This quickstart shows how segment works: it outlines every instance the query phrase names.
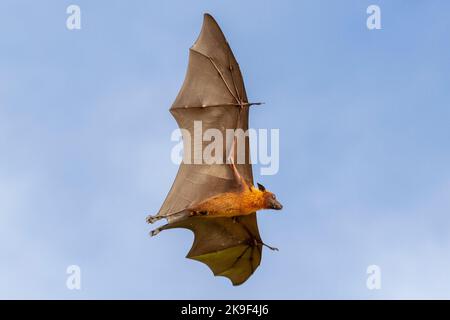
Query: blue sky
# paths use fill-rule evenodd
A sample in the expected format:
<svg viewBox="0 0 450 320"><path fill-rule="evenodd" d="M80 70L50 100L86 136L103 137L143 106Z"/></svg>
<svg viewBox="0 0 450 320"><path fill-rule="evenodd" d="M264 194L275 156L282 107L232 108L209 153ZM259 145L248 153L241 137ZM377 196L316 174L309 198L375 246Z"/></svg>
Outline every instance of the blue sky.
<svg viewBox="0 0 450 320"><path fill-rule="evenodd" d="M220 1L18 1L0 2L0 298L54 298L71 299L92 298L183 299L416 298L450 298L450 125L450 60L450 4L446 1ZM205 265L184 258L193 240L188 230L171 230L149 239L145 215L158 211L178 169L170 160L170 135L176 124L168 111L181 85L186 71L188 50L198 35L204 11L213 14L227 36L243 72L249 99L267 103L251 111L250 125L255 128L280 128L280 173L255 179L274 191L285 206L282 212L259 212L259 226L264 241L280 248L279 252L264 251L261 267L243 286L233 288L226 278L214 278ZM65 26L67 5L78 4L82 12L82 30L68 31ZM82 269L82 291L66 289L66 268L74 263ZM381 7L382 30L369 31L366 27L366 8L372 3ZM366 289L366 268L373 263L381 267L382 289L373 291Z"/></svg>

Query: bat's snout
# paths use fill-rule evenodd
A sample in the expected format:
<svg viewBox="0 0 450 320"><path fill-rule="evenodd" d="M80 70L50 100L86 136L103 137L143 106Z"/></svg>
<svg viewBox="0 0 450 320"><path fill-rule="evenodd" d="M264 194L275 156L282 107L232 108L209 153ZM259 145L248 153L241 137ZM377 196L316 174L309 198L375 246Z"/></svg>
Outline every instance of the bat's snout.
<svg viewBox="0 0 450 320"><path fill-rule="evenodd" d="M279 201L275 200L272 203L272 208L275 210L280 210L284 207L283 206Z"/></svg>

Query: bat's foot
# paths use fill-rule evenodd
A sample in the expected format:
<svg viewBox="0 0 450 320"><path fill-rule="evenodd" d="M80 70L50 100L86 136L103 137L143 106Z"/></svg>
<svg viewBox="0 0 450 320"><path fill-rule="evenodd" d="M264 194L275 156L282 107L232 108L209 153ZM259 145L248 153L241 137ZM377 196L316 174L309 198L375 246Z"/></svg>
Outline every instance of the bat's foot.
<svg viewBox="0 0 450 320"><path fill-rule="evenodd" d="M155 229L151 231L150 230L150 235L151 237L156 236L159 232L160 234L161 228L156 228L158 229Z"/></svg>
<svg viewBox="0 0 450 320"><path fill-rule="evenodd" d="M147 223L152 224L157 221L161 219L162 217L154 215L155 216L149 215L146 219Z"/></svg>

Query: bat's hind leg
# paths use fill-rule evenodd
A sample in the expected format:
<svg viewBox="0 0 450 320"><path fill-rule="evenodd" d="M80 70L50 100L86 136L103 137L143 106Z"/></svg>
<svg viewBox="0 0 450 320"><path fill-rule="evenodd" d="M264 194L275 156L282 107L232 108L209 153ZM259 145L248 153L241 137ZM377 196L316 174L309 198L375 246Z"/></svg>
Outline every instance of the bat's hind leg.
<svg viewBox="0 0 450 320"><path fill-rule="evenodd" d="M177 212L165 215L148 215L146 219L147 223L152 224L160 220L166 218L164 219L170 218L177 219L181 219L189 215L191 211L188 209L184 209L184 210Z"/></svg>
<svg viewBox="0 0 450 320"><path fill-rule="evenodd" d="M151 231L149 232L151 233L149 233L151 237L155 236L159 233L164 229L163 227L159 227Z"/></svg>

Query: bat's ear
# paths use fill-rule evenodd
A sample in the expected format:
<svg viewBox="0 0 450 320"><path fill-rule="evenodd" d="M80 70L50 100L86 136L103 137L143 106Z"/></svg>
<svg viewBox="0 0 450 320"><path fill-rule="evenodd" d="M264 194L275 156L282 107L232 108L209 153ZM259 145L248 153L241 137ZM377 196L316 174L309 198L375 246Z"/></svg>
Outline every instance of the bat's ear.
<svg viewBox="0 0 450 320"><path fill-rule="evenodd" d="M257 183L258 189L261 191L265 191L266 190L264 186L259 183Z"/></svg>

